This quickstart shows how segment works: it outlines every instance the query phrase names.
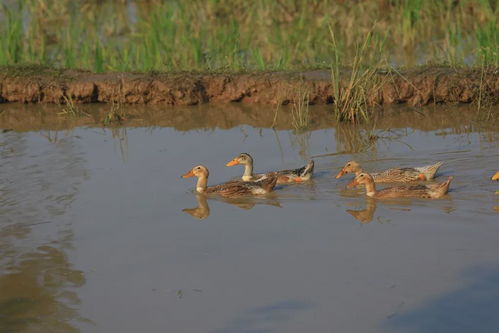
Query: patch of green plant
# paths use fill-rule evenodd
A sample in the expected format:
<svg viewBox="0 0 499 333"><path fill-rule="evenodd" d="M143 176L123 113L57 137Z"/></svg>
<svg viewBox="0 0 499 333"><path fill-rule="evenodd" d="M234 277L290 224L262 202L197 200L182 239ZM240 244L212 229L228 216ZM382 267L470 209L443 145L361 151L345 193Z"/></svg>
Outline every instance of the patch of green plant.
<svg viewBox="0 0 499 333"><path fill-rule="evenodd" d="M310 93L306 87L303 85L298 88L293 97L292 106L291 105L292 124L296 132L302 132L308 129L310 121L309 107L310 99Z"/></svg>
<svg viewBox="0 0 499 333"><path fill-rule="evenodd" d="M61 105L61 111L57 114L64 116L72 118L79 118L87 116L89 116L89 114L83 111L81 107L75 102L71 95L65 96L67 95L63 95L63 101L64 101Z"/></svg>
<svg viewBox="0 0 499 333"><path fill-rule="evenodd" d="M128 118L128 114L125 110L122 103L114 101L111 104L110 110L106 113L102 121L102 122L104 126L119 125Z"/></svg>
<svg viewBox="0 0 499 333"><path fill-rule="evenodd" d="M378 73L378 66L369 65L365 65L368 50L382 50L383 44L381 41L374 38L372 32L368 32L363 43L357 46L355 55L352 60L349 68L345 69L342 65L346 62L342 57L333 31L331 29L331 44L333 55L333 61L331 67L331 79L333 91L333 111L338 121L346 121L355 122L368 120L372 109L375 103L373 98L382 86L382 81Z"/></svg>
<svg viewBox="0 0 499 333"><path fill-rule="evenodd" d="M233 72L325 68L333 61L329 44L330 30L334 31L338 48L344 60L354 58L367 32L372 30L373 36L384 36L385 46L382 50L366 49L362 60L376 64L378 56L398 66L412 66L429 63L480 65L497 66L497 27L498 7L488 0L444 0L436 1L416 0L360 1L328 0L311 2L299 0L261 1L220 0L125 1L14 0L3 3L0 10L0 65L31 63L62 68L81 68L97 72L116 71L194 71L199 72L214 71Z"/></svg>

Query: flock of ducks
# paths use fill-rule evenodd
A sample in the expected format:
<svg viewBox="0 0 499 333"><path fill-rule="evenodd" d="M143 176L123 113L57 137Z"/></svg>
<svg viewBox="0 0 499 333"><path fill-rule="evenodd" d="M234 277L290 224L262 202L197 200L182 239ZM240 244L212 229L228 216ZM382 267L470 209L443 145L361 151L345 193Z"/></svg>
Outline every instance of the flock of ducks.
<svg viewBox="0 0 499 333"><path fill-rule="evenodd" d="M349 160L336 176L337 179L347 174L351 173L355 175L354 179L347 186L352 187L365 184L366 196L378 199L401 198L416 198L437 199L442 197L447 193L453 177L451 176L445 181L435 183L400 185L377 190L375 183L411 183L432 180L443 163L439 162L431 165L409 168L394 168L375 173L369 173L364 171L359 163ZM244 165L244 173L240 179L231 180L225 183L213 186L208 186L209 171L205 166L201 165L196 166L184 174L181 178L197 177L196 192L203 194L217 194L225 197L256 196L265 195L273 191L276 184L304 183L311 178L314 170L314 161L312 160L306 165L298 169L277 171L258 174L253 174L253 159L248 153L241 153L225 165L229 167L240 165ZM491 179L499 181L499 171Z"/></svg>

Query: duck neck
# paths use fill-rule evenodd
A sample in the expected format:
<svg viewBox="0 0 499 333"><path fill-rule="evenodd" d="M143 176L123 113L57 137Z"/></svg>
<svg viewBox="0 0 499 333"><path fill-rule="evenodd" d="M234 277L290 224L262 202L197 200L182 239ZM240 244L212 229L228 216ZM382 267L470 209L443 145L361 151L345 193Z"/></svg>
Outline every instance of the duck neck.
<svg viewBox="0 0 499 333"><path fill-rule="evenodd" d="M375 186L374 181L370 180L365 184L366 190L366 195L370 197L371 197L375 196L376 192L376 190Z"/></svg>
<svg viewBox="0 0 499 333"><path fill-rule="evenodd" d="M362 168L359 168L355 171L355 175L357 176L364 171L363 170Z"/></svg>
<svg viewBox="0 0 499 333"><path fill-rule="evenodd" d="M207 176L205 175L200 175L198 178L196 186L196 191L200 193L202 193L206 192L207 186Z"/></svg>
<svg viewBox="0 0 499 333"><path fill-rule="evenodd" d="M252 163L248 163L244 165L244 172L242 178L242 180L247 181L251 180L253 175L253 167Z"/></svg>

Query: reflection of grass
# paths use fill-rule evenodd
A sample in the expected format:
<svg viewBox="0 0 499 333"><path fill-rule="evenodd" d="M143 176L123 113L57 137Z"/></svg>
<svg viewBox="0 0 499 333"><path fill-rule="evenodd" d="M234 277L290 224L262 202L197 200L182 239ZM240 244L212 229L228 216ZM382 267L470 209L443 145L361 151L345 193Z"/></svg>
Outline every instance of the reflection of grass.
<svg viewBox="0 0 499 333"><path fill-rule="evenodd" d="M349 123L338 123L335 129L335 133L337 144L337 152L354 153L369 151L376 151L379 144L387 144L391 142L397 142L401 144L406 145L408 149L413 150L413 147L402 140L408 136L408 130L404 128L396 129L380 129L375 118L373 118L370 122L365 124Z"/></svg>
<svg viewBox="0 0 499 333"><path fill-rule="evenodd" d="M354 58L358 44L375 24L374 34L386 37L386 47L380 54L376 49L366 51L375 62L377 57L393 60L402 65L414 65L428 62L462 64L466 60L478 64L482 61L497 67L498 58L497 39L497 7L490 0L434 1L417 0L367 1L332 0L308 2L292 0L266 1L250 1L230 0L208 1L200 0L184 1L132 0L128 1L11 0L0 8L0 63L9 65L31 63L99 71L158 70L162 71L181 70L244 70L293 69L325 67L330 63L331 53L327 42L331 25L345 60ZM417 50L424 50L423 56Z"/></svg>
<svg viewBox="0 0 499 333"><path fill-rule="evenodd" d="M299 155L303 158L307 160L310 155L310 139L312 132L310 131L302 131L302 132L295 133L297 132L290 133L291 137L290 141L293 147L297 147Z"/></svg>
<svg viewBox="0 0 499 333"><path fill-rule="evenodd" d="M111 128L112 138L115 139L118 144L121 157L123 161L127 161L128 159L128 141L127 128L125 127L115 127Z"/></svg>
<svg viewBox="0 0 499 333"><path fill-rule="evenodd" d="M335 130L335 134L337 143L338 144L337 151L352 153L366 151L374 147L375 147L376 140L374 127L366 130L365 127L357 124L338 123Z"/></svg>

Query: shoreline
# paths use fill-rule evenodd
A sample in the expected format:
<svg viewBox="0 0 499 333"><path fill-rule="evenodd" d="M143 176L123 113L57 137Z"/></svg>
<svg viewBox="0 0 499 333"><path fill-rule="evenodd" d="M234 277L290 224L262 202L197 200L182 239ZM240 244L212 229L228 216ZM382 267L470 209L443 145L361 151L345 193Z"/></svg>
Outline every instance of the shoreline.
<svg viewBox="0 0 499 333"><path fill-rule="evenodd" d="M319 70L295 72L274 72L239 74L145 73L95 73L79 70L58 70L42 68L23 72L23 70L0 69L0 103L64 104L67 97L76 103L102 103L180 105L192 105L210 103L232 103L282 105L294 103L298 91L306 91L309 95L309 104L316 105L334 103L333 90L330 70ZM381 84L376 90L369 91L369 100L372 105L385 105L406 103L411 106L421 106L433 104L485 103L491 105L499 104L499 72L495 69L484 70L478 69L455 69L450 67L434 66L411 69L402 71L380 72L376 74ZM341 73L341 85L346 85L350 78L350 71L345 69Z"/></svg>

